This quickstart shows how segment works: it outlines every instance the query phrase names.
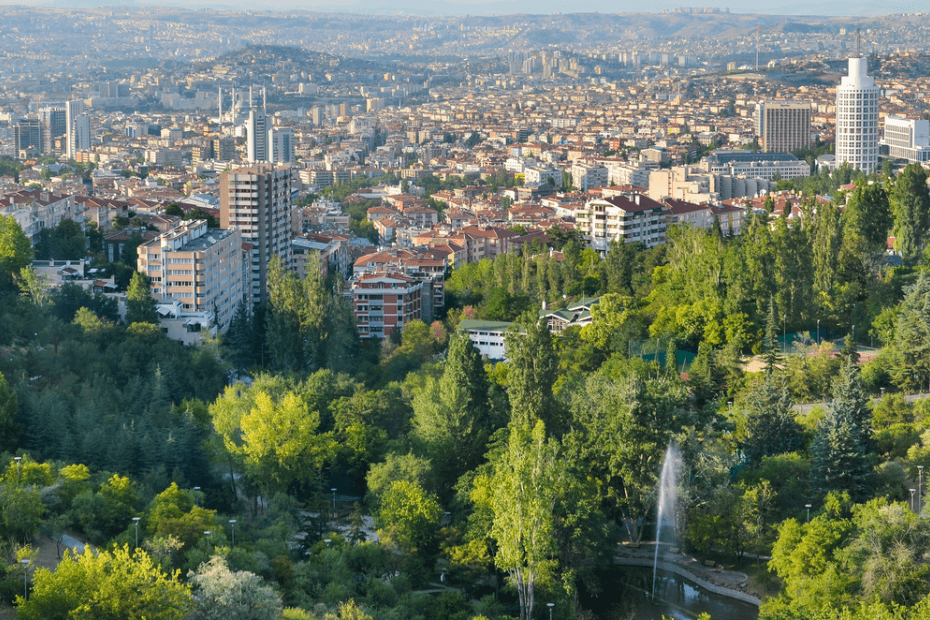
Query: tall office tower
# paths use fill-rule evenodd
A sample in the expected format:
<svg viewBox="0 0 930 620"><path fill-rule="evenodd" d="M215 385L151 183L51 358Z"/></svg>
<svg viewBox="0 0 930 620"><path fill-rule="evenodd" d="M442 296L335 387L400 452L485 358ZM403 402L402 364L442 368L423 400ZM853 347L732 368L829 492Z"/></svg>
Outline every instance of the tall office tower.
<svg viewBox="0 0 930 620"><path fill-rule="evenodd" d="M24 118L17 121L13 128L16 154L17 158L21 152L25 152L38 153L42 151L42 141L41 124L38 118Z"/></svg>
<svg viewBox="0 0 930 620"><path fill-rule="evenodd" d="M250 282L246 286L246 296L254 304L259 303L266 295L267 272L270 260L276 256L282 260L285 268L289 268L291 255L290 232L291 191L292 177L290 167L266 164L248 168L242 168L220 175L220 215L221 227L225 229L236 227L242 232L242 241L250 246L249 266Z"/></svg>
<svg viewBox="0 0 930 620"><path fill-rule="evenodd" d="M323 122L323 108L320 106L314 106L311 111L311 120L315 126L321 126Z"/></svg>
<svg viewBox="0 0 930 620"><path fill-rule="evenodd" d="M811 144L811 101L801 101L773 100L775 101L765 101L756 105L755 116L756 132L763 152L789 153L796 150L809 148Z"/></svg>
<svg viewBox="0 0 930 620"><path fill-rule="evenodd" d="M849 65L849 75L843 78L837 89L836 118L836 166L846 162L853 168L859 169L868 174L876 170L879 150L878 142L879 90L873 77L867 76L867 58L853 57L848 59Z"/></svg>
<svg viewBox="0 0 930 620"><path fill-rule="evenodd" d="M895 116L887 116L885 119L884 134L881 144L886 150L889 157L897 159L905 159L911 162L925 163L930 161L930 121L926 120L908 119Z"/></svg>
<svg viewBox="0 0 930 620"><path fill-rule="evenodd" d="M268 132L269 156L269 162L277 164L289 164L295 162L295 156L294 133L292 128L273 128Z"/></svg>
<svg viewBox="0 0 930 620"><path fill-rule="evenodd" d="M42 149L43 153L48 153L55 150L55 140L64 136L67 132L67 121L65 108L61 106L48 106L38 109L38 116L42 129Z"/></svg>
<svg viewBox="0 0 930 620"><path fill-rule="evenodd" d="M247 127L247 158L250 163L269 162L268 143L269 122L264 109L260 109L253 108L250 112Z"/></svg>
<svg viewBox="0 0 930 620"><path fill-rule="evenodd" d="M69 158L74 158L79 150L85 150L90 148L90 129L89 118L85 112L83 101L73 100L67 102L66 107L66 126L67 138L66 153Z"/></svg>

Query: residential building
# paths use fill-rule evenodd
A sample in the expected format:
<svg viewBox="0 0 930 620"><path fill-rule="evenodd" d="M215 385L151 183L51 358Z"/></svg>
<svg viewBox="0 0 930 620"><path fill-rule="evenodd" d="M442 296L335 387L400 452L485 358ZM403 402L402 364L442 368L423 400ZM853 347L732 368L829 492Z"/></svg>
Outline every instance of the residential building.
<svg viewBox="0 0 930 620"><path fill-rule="evenodd" d="M926 120L907 119L896 116L887 116L885 120L884 133L881 143L883 152L890 157L896 159L905 159L911 162L925 163L930 161L930 121Z"/></svg>
<svg viewBox="0 0 930 620"><path fill-rule="evenodd" d="M755 105L755 127L760 146L763 152L780 153L789 153L796 150L811 148L811 101L768 100Z"/></svg>
<svg viewBox="0 0 930 620"><path fill-rule="evenodd" d="M291 190L292 176L289 168L267 164L248 168L242 168L220 175L220 215L221 227L225 229L235 227L240 229L243 242L251 244L250 257L251 281L248 285L246 294L253 304L258 304L266 295L267 273L268 265L273 257L281 258L285 268L290 268L291 256L290 232Z"/></svg>
<svg viewBox="0 0 930 620"><path fill-rule="evenodd" d="M184 221L178 226L137 247L137 269L150 278L151 295L156 301L179 302L182 315L200 315L199 318L210 318L213 325L222 333L227 329L243 296L242 239L240 229L208 229L206 220ZM199 331L202 323L190 320L191 331ZM171 314L164 310L163 315Z"/></svg>
<svg viewBox="0 0 930 620"><path fill-rule="evenodd" d="M49 153L56 150L56 141L66 135L67 131L67 121L66 108L59 106L46 106L38 110L38 116L42 130L42 153Z"/></svg>
<svg viewBox="0 0 930 620"><path fill-rule="evenodd" d="M599 296L594 298L584 298L577 302L573 302L564 308L550 311L544 302L543 308L539 313L539 321L545 321L550 332L558 334L570 327L583 327L589 325L592 321L591 308L600 302Z"/></svg>
<svg viewBox="0 0 930 620"><path fill-rule="evenodd" d="M586 203L583 208L576 211L576 227L584 236L589 246L600 252L608 251L610 241L637 242L649 247L664 243L667 229L666 217L667 207L661 203L641 194L634 194L630 196L618 196L592 200Z"/></svg>
<svg viewBox="0 0 930 620"><path fill-rule="evenodd" d="M269 160L272 163L285 163L289 164L296 161L295 154L295 148L294 133L293 129L287 128L275 128L269 130L268 136Z"/></svg>
<svg viewBox="0 0 930 620"><path fill-rule="evenodd" d="M585 192L597 187L603 187L608 185L608 173L607 168L600 166L588 164L575 164L571 167L572 185L580 191Z"/></svg>
<svg viewBox="0 0 930 620"><path fill-rule="evenodd" d="M214 158L218 161L231 161L237 159L235 140L233 137L222 137L213 140L212 147L212 153Z"/></svg>
<svg viewBox="0 0 930 620"><path fill-rule="evenodd" d="M421 320L427 323L432 322L432 281L394 272L362 274L351 282L354 314L359 336L364 339L389 337L394 330L402 330L405 325L414 320Z"/></svg>
<svg viewBox="0 0 930 620"><path fill-rule="evenodd" d="M512 324L508 322L499 322L468 319L464 319L459 324L459 329L464 331L482 356L489 360L506 360L506 335Z"/></svg>
<svg viewBox="0 0 930 620"><path fill-rule="evenodd" d="M849 74L841 80L836 92L836 149L835 166L845 163L868 174L876 171L878 164L879 141L878 130L880 90L873 77L867 75L867 58L853 57L848 59L849 67Z"/></svg>

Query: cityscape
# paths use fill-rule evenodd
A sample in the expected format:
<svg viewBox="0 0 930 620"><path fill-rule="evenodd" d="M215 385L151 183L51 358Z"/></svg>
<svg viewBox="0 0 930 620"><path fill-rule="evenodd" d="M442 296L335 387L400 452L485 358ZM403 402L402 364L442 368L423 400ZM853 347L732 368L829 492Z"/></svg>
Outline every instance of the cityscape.
<svg viewBox="0 0 930 620"><path fill-rule="evenodd" d="M1 6L0 11L0 499L0 618L510 619L731 618L798 620L925 617L930 604L930 532L922 474L930 459L930 20L921 12L824 16L757 14L730 7L656 7L654 13L445 14L328 12L289 8Z"/></svg>

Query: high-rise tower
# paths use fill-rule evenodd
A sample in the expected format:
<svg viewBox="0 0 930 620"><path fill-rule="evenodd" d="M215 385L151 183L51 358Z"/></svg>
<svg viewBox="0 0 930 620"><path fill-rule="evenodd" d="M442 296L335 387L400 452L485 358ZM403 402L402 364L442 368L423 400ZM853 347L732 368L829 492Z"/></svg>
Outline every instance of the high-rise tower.
<svg viewBox="0 0 930 620"><path fill-rule="evenodd" d="M247 159L251 163L269 162L268 131L270 128L264 108L253 108L250 112L247 127Z"/></svg>
<svg viewBox="0 0 930 620"><path fill-rule="evenodd" d="M810 148L811 142L811 101L804 101L771 100L762 102L756 105L755 116L756 131L761 148L765 152L789 153L796 150Z"/></svg>
<svg viewBox="0 0 930 620"><path fill-rule="evenodd" d="M874 78L867 75L867 59L860 57L849 58L849 75L843 78L837 89L836 118L836 166L848 161L850 166L869 174L876 170L878 164L879 142L878 127L880 90L876 84Z"/></svg>
<svg viewBox="0 0 930 620"><path fill-rule="evenodd" d="M84 103L79 100L71 100L66 103L66 152L68 157L73 159L78 151L85 150L90 148L90 125L89 118L85 111Z"/></svg>

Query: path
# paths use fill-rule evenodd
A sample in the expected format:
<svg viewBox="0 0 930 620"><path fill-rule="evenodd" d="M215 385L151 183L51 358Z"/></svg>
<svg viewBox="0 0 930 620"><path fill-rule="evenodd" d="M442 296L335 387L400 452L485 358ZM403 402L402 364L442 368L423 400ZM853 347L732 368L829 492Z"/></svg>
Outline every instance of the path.
<svg viewBox="0 0 930 620"><path fill-rule="evenodd" d="M805 414L810 412L813 408L817 407L828 408L831 403L829 402L798 404L794 405L794 409L799 412ZM910 403L930 397L930 393L925 393L914 394L904 395L904 401Z"/></svg>
<svg viewBox="0 0 930 620"><path fill-rule="evenodd" d="M664 544L658 556L660 568L674 572L690 579L702 587L718 594L735 598L756 605L760 604L760 593L749 591L748 586L749 579L746 573L705 566L695 558L681 553L672 553ZM652 567L655 560L655 543L643 543L638 548L628 545L620 545L615 558L619 564Z"/></svg>

